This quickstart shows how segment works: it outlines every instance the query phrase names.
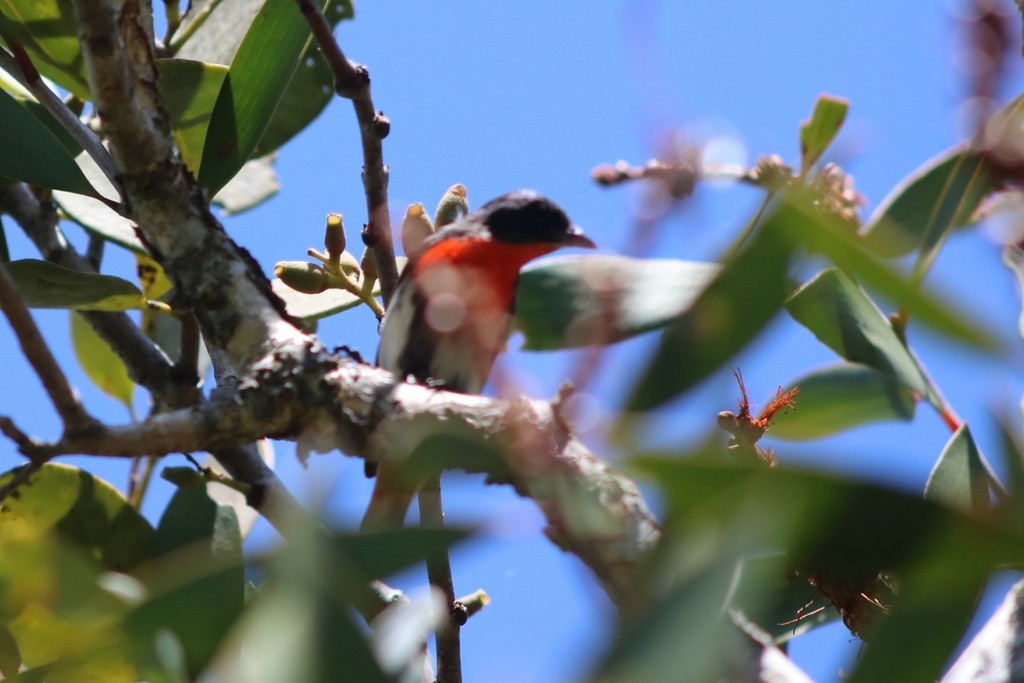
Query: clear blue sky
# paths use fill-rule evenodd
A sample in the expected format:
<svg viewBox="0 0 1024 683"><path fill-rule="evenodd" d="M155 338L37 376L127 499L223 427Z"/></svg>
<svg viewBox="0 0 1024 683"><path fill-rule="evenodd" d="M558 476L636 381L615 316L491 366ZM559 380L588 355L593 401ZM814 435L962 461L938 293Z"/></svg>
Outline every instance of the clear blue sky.
<svg viewBox="0 0 1024 683"><path fill-rule="evenodd" d="M676 131L696 142L723 136L742 143L748 159L774 152L797 164L797 129L821 91L850 99L850 117L832 155L853 175L871 210L905 174L965 136L957 116L967 77L956 67L964 39L954 12L959 3L827 3L794 0L779 3L627 2L416 3L392 1L359 3L356 18L336 32L349 57L370 66L375 103L392 119L392 133L385 142L395 223L411 201L432 207L451 183L465 183L474 206L511 189L530 186L554 198L609 254L625 250L638 194L631 188L602 189L588 178L594 165L624 159L638 164L655 155L666 135ZM466 680L567 681L582 677L609 636L613 610L586 569L542 538L542 519L532 504L474 478L452 476L445 490L451 519L484 526L484 535L456 551L454 572L460 594L484 587L494 601L463 630ZM1023 388L1016 324L1020 306L1014 279L1000 264L999 246L979 232L954 237L927 281L998 331L1014 351L1003 367L912 329L910 339L949 400L993 459L997 452L991 410L1015 413ZM343 212L353 245L364 216L358 135L350 104L335 100L322 118L279 154L282 192L263 207L225 221L226 228L270 271L277 260L302 258L307 247L320 245L325 213ZM950 433L933 413L922 407L914 423L866 427L826 441L805 444L773 443L780 460L846 471L919 491ZM653 253L659 257L712 259L754 210L760 196L746 187L700 187L689 209L666 225ZM337 526L356 526L368 492L359 462L334 454L316 457L303 472L289 443L278 443L278 470L292 489ZM835 357L789 318L780 318L757 343L732 363L742 369L754 401L764 402L777 386ZM649 443L681 449L736 399L734 379L724 370L652 420ZM596 452L619 458L604 443L602 416L614 411L654 341L648 337L613 349L600 369L581 428ZM8 387L0 396L0 413L12 415L32 434L57 437L54 415L5 326L0 326ZM860 645L835 624L793 645L793 656L816 681L833 681ZM91 387L69 351L67 314L41 311L37 316L90 409L107 421L127 420L124 408ZM524 391L548 397L573 370L573 354L512 354L504 364ZM377 345L373 316L360 310L323 323L319 331L327 345L348 344L372 358ZM121 485L127 477L122 463L88 460L87 466ZM105 270L128 275L132 260L110 247ZM1019 66L1000 93L1003 102L1024 89ZM162 481L145 508L157 515L169 493ZM275 542L275 535L261 522L251 541L260 548ZM0 469L20 462L12 446L0 442ZM22 237L10 236L14 258L34 255ZM410 574L402 584L414 590L424 579Z"/></svg>

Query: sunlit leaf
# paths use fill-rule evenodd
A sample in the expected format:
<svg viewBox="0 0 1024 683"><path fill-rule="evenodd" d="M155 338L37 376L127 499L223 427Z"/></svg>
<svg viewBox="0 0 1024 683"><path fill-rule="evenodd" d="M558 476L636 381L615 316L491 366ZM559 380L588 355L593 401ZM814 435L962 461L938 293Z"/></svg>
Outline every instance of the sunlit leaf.
<svg viewBox="0 0 1024 683"><path fill-rule="evenodd" d="M799 387L795 409L778 412L772 422L768 435L773 438L796 440L817 439L869 423L886 420L910 421L915 414L916 401L909 390L891 376L864 365L852 364L834 365L814 370L794 380L788 387Z"/></svg>
<svg viewBox="0 0 1024 683"><path fill-rule="evenodd" d="M666 326L686 311L700 292L719 270L716 264L656 259L636 259L618 256L595 255L559 257L531 264L522 270L516 302L516 326L525 336L524 349L544 350L614 342Z"/></svg>
<svg viewBox="0 0 1024 683"><path fill-rule="evenodd" d="M129 571L151 555L154 537L152 527L128 502L120 492L108 483L77 467L51 463L43 466L16 489L19 495L8 496L4 501L4 512L0 517L0 538L13 530L31 528L34 533L53 529L64 537L74 541L107 568L118 571ZM0 475L0 486L6 484L18 469Z"/></svg>
<svg viewBox="0 0 1024 683"><path fill-rule="evenodd" d="M85 100L90 99L88 81L72 3L65 0L0 0L0 27L7 36L21 43L39 71L59 85Z"/></svg>
<svg viewBox="0 0 1024 683"><path fill-rule="evenodd" d="M821 341L846 360L871 367L897 380L910 389L932 400L936 400L925 377L917 363L897 336L888 320L860 287L839 270L829 269L820 273L794 293L786 303L786 308L795 319L810 330Z"/></svg>
<svg viewBox="0 0 1024 683"><path fill-rule="evenodd" d="M86 375L98 388L127 406L131 412L134 385L129 376L127 368L121 359L78 312L71 311L70 318L72 344L79 363Z"/></svg>
<svg viewBox="0 0 1024 683"><path fill-rule="evenodd" d="M228 71L226 66L182 59L162 59L157 61L160 73L160 89L164 105L171 120L172 131L179 150L188 168L195 174L201 166L202 156L212 113Z"/></svg>
<svg viewBox="0 0 1024 683"><path fill-rule="evenodd" d="M310 39L309 27L292 0L267 0L253 21L233 58L212 114L202 156L203 161L198 174L198 182L212 197L224 186L253 154L284 94Z"/></svg>
<svg viewBox="0 0 1024 683"><path fill-rule="evenodd" d="M83 194L93 194L94 190L76 163L73 154L51 131L48 127L13 97L4 90L0 88L0 120L4 121L0 129L0 175L39 186Z"/></svg>
<svg viewBox="0 0 1024 683"><path fill-rule="evenodd" d="M801 123L800 132L801 166L802 170L805 175L818 160L836 136L844 121L850 104L847 100L826 94L818 95L812 114L809 119Z"/></svg>
<svg viewBox="0 0 1024 683"><path fill-rule="evenodd" d="M112 276L77 271L46 261L31 259L23 259L6 264L6 268L16 283L25 301L30 307L101 311L119 311L142 308L146 305L146 297L128 281Z"/></svg>
<svg viewBox="0 0 1024 683"><path fill-rule="evenodd" d="M639 377L628 403L629 410L648 410L675 398L713 372L747 344L762 330L781 308L788 289L786 274L792 253L790 241L782 234L777 214L772 214L747 246L722 268L682 315L665 330L658 348Z"/></svg>
<svg viewBox="0 0 1024 683"><path fill-rule="evenodd" d="M924 495L926 499L958 507L967 511L984 512L990 509L991 505L988 475L984 464L967 425L963 424L951 437L935 465L925 486Z"/></svg>

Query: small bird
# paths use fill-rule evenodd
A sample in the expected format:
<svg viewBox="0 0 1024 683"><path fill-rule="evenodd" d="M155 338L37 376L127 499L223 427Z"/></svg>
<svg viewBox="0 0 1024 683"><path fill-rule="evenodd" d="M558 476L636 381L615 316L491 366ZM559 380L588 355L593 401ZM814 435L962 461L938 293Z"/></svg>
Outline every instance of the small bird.
<svg viewBox="0 0 1024 683"><path fill-rule="evenodd" d="M594 244L554 202L531 191L516 191L501 196L427 238L418 254L406 265L381 324L377 364L404 379L410 375L420 382L458 393L481 393L486 383L496 356L503 350L511 328L520 269L531 260L567 246L594 248ZM393 528L401 526L417 485L404 481L399 465L381 462L371 501L363 521L363 528Z"/></svg>

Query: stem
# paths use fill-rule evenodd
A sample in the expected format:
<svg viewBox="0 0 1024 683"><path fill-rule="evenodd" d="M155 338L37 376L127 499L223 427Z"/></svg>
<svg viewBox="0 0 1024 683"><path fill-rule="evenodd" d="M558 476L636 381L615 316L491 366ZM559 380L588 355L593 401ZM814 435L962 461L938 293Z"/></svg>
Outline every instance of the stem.
<svg viewBox="0 0 1024 683"><path fill-rule="evenodd" d="M363 241L374 254L385 307L389 303L398 279L397 265L395 260L387 194L389 171L383 159L382 140L390 132L390 122L383 114L376 111L370 93L370 78L366 67L352 63L346 58L321 10L313 0L295 0L334 76L336 93L352 101L360 130L364 160L362 177L369 221L362 232Z"/></svg>
<svg viewBox="0 0 1024 683"><path fill-rule="evenodd" d="M42 382L64 425L65 431L75 432L88 430L100 424L87 413L74 390L68 382L31 316L18 290L5 265L0 265L0 306L13 328L23 352Z"/></svg>
<svg viewBox="0 0 1024 683"><path fill-rule="evenodd" d="M426 560L429 583L443 594L447 612L443 623L436 633L437 671L437 683L461 683L462 679L460 641L460 622L456 620L456 600L449 557L446 549L435 558ZM425 528L444 528L444 519L439 476L434 476L423 486L418 496L421 526Z"/></svg>

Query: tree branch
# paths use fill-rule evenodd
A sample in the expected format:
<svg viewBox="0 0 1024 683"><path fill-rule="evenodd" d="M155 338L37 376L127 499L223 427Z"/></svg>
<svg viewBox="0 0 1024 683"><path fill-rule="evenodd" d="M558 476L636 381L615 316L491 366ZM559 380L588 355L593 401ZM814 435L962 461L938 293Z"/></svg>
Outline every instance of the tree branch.
<svg viewBox="0 0 1024 683"><path fill-rule="evenodd" d="M58 122L96 163L100 170L115 187L119 187L113 162L109 154L98 137L76 116L58 96L45 85L27 54L19 43L11 41L8 46L14 54L0 48L0 68L15 77Z"/></svg>
<svg viewBox="0 0 1024 683"><path fill-rule="evenodd" d="M165 405L176 408L192 405L198 395L195 383L181 383L172 374L172 364L164 352L138 328L125 313L82 311L83 317L111 347L125 363L132 381L148 389ZM58 216L52 204L40 202L25 185L19 183L0 190L0 212L12 216L45 259L66 267L83 272L96 273L96 269L68 243L58 226Z"/></svg>
<svg viewBox="0 0 1024 683"><path fill-rule="evenodd" d="M140 237L174 282L183 301L192 310L209 342L225 351L232 365L239 368L270 351L275 341L301 335L255 260L231 241L212 214L204 195L176 152L166 112L161 105L151 28L134 3L127 3L119 13L109 0L74 0L74 7L93 98L106 137L110 143L129 215L138 224Z"/></svg>
<svg viewBox="0 0 1024 683"><path fill-rule="evenodd" d="M390 373L328 354L318 342L312 341L278 349L253 367L251 375L240 383L238 393L226 392L195 408L153 416L142 423L111 427L86 435L69 435L54 444L41 444L25 453L34 458L74 453L122 457L188 451L219 451L267 437L297 439L300 452L339 450L372 460L407 458L428 436L446 435L479 445L458 452L459 461L441 465L490 474L492 481L507 483L539 505L549 523L545 533L560 547L579 556L598 576L612 600L619 604L626 597L636 561L657 542L660 532L634 483L612 471L589 452L550 403L522 398L511 401L439 391L423 386L398 382Z"/></svg>
<svg viewBox="0 0 1024 683"><path fill-rule="evenodd" d="M77 394L68 382L35 323L5 265L0 264L0 306L10 323L24 354L40 379L63 422L65 432L77 433L90 430L100 425L84 408Z"/></svg>
<svg viewBox="0 0 1024 683"><path fill-rule="evenodd" d="M369 219L362 233L364 243L371 249L377 264L377 272L385 307L389 304L398 278L387 197L389 170L383 159L382 141L390 132L390 122L384 114L375 110L370 91L370 76L365 66L353 64L346 58L320 8L313 0L295 0L313 35L334 77L336 93L352 101L360 130L364 162L362 175Z"/></svg>
<svg viewBox="0 0 1024 683"><path fill-rule="evenodd" d="M437 683L461 683L462 677L460 630L467 617L465 607L457 603L448 552L446 548L434 558L428 558L426 564L429 583L444 595L444 604L447 611L436 634ZM421 526L425 528L445 528L439 476L432 476L420 490L418 497Z"/></svg>

